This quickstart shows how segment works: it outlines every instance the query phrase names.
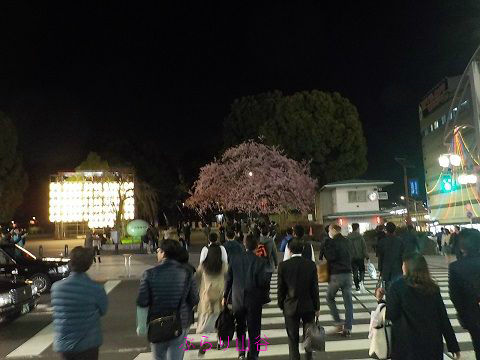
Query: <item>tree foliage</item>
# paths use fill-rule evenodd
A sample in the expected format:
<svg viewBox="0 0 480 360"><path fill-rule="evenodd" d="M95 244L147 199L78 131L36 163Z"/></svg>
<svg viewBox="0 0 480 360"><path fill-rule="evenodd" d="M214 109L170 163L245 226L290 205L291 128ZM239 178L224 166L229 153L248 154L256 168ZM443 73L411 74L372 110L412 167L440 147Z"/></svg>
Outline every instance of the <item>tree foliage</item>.
<svg viewBox="0 0 480 360"><path fill-rule="evenodd" d="M87 157L81 164L76 167L76 171L90 171L95 170L102 171L106 171L110 169L108 161L102 159L97 153L93 152L89 152L89 153Z"/></svg>
<svg viewBox="0 0 480 360"><path fill-rule="evenodd" d="M224 124L224 134L225 146L232 146L249 139L260 138L265 144L278 146L285 150L286 155L298 161L306 160L310 162L312 175L318 179L320 185L334 181L352 178L364 173L367 167L366 152L366 143L358 113L354 105L347 99L336 93L328 93L315 90L296 93L290 96L284 96L279 92L268 93L245 97L235 100L231 107L231 111Z"/></svg>
<svg viewBox="0 0 480 360"><path fill-rule="evenodd" d="M202 213L209 209L220 208L227 211L256 212L266 214L298 210L306 214L311 208L314 200L316 181L310 177L309 165L305 162L298 162L288 158L278 149L254 142L248 141L225 151L221 158L201 168L199 178L194 184L192 196L186 200L187 207L198 208Z"/></svg>
<svg viewBox="0 0 480 360"><path fill-rule="evenodd" d="M18 140L15 127L12 122L4 113L0 112L0 222L5 222L11 220L16 210L23 200L23 194L28 185L28 179L22 164L22 158L18 150Z"/></svg>

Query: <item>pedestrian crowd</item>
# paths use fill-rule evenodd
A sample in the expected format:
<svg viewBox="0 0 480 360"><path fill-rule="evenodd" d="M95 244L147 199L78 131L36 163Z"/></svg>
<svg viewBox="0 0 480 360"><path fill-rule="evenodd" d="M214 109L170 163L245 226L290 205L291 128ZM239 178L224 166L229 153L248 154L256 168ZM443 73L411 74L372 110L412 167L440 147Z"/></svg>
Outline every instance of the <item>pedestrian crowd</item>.
<svg viewBox="0 0 480 360"><path fill-rule="evenodd" d="M24 247L27 239L28 234L26 229L20 228L15 226L11 228L5 227L0 226L0 244L15 244Z"/></svg>
<svg viewBox="0 0 480 360"><path fill-rule="evenodd" d="M358 224L352 224L352 232L345 237L339 224L331 224L322 235L319 247L312 244L301 225L288 229L284 238L278 240L275 222L242 222L226 223L218 234L206 225L203 232L208 241L201 251L197 269L190 265L186 232L189 225L181 224L187 247L178 240L166 238L159 242L157 251L158 265L145 271L141 279L137 301L137 334L149 337L153 359L183 359L184 353L193 347L188 335L197 311L196 334L218 333L217 349L227 349L235 333L239 360L256 359L268 342L261 334L263 305L270 303L270 283L274 272L278 273L277 304L283 313L288 341L290 359L300 360L299 343L299 327L303 327L305 342L314 329L321 329L318 319L320 311L319 281L329 281L325 299L335 325L327 333L331 336L350 337L354 329L353 286L358 293L366 292L364 281L366 271L373 271L366 245ZM456 359L460 358L460 349L438 286L432 278L425 258L420 254L414 230L410 228L400 236L393 222L377 228L375 252L378 258L379 277L375 293L379 306L372 313L370 331L371 350L378 359L383 350L386 358L412 360L443 360L444 338L448 349ZM107 300L103 288L91 281L85 273L94 260L92 252L80 247L72 251L70 264L72 272L68 279L54 284L52 288L52 305L54 309L55 348L66 359L96 359L101 342L100 319L107 311ZM470 333L476 356L480 360L480 231L465 228L457 233L458 260L449 265L449 289L461 326ZM214 346L203 335L197 355L203 355ZM335 297L340 290L346 317L341 319ZM306 358L312 359L316 350L305 346ZM384 350L378 348L382 333L387 337ZM327 280L320 273L321 264L325 264ZM392 332L380 332L388 325ZM278 250L285 253L282 262Z"/></svg>

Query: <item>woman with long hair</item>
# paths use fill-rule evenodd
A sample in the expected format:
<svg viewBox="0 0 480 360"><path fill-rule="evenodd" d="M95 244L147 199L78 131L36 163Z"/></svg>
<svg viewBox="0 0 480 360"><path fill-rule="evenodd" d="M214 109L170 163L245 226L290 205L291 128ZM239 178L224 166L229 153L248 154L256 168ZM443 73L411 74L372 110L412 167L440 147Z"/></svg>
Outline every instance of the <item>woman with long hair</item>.
<svg viewBox="0 0 480 360"><path fill-rule="evenodd" d="M431 278L427 263L424 257L418 254L404 256L403 269L403 277L393 282L387 292L386 318L392 322L392 359L411 360L443 360L443 337L445 338L447 346L449 352L453 353L456 359L460 359L460 350L441 295L439 286Z"/></svg>
<svg viewBox="0 0 480 360"><path fill-rule="evenodd" d="M196 332L197 334L204 333L215 333L215 322L221 311L221 303L223 296L225 275L228 269L228 265L222 261L222 252L220 246L213 242L208 248L208 252L205 260L198 267L197 275L200 280L200 301L198 307L198 318ZM204 355L205 349L200 348L199 354Z"/></svg>

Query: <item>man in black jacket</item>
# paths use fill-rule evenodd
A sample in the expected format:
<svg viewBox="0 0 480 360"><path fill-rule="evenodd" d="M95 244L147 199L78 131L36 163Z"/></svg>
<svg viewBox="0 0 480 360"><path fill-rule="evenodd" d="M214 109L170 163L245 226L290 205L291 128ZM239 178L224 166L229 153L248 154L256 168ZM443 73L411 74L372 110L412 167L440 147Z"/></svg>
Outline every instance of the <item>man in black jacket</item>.
<svg viewBox="0 0 480 360"><path fill-rule="evenodd" d="M350 245L350 252L352 264L352 269L356 291L360 291L366 292L363 282L364 280L365 269L365 265L364 260L369 258L366 247L365 241L359 230L359 223L352 223L352 232L346 237L349 241Z"/></svg>
<svg viewBox="0 0 480 360"><path fill-rule="evenodd" d="M480 360L480 231L473 229L463 229L458 236L459 246L463 256L458 260L450 264L449 269L449 287L450 297L457 311L458 318L462 326L470 333L477 360Z"/></svg>
<svg viewBox="0 0 480 360"><path fill-rule="evenodd" d="M396 225L389 221L386 225L386 236L383 240L378 249L379 261L379 269L382 279L385 283L385 287L387 290L387 297L388 295L388 289L391 282L403 276L402 267L403 262L402 258L404 251L404 244L402 240L395 235Z"/></svg>
<svg viewBox="0 0 480 360"><path fill-rule="evenodd" d="M245 237L244 244L246 248L246 252L233 258L230 263L225 286L223 304L227 303L231 291L232 299L232 308L236 321L236 329L239 353L239 360L245 359L245 352L248 347L249 349L248 359L254 360L258 358L257 342L259 341L261 327L262 307L268 282L265 269L266 265L265 261L254 254L258 244L257 238L250 234ZM246 328L248 328L249 340L245 339Z"/></svg>
<svg viewBox="0 0 480 360"><path fill-rule="evenodd" d="M291 360L300 360L299 347L299 326L300 320L302 320L304 331L307 324L314 321L315 315L319 316L320 303L319 299L318 278L315 263L302 257L302 252L304 249L304 243L298 239L294 239L290 241L289 246L292 255L290 259L281 263L278 268L278 305L284 314L287 333L289 341L289 352ZM307 360L312 359L312 352L307 352Z"/></svg>
<svg viewBox="0 0 480 360"><path fill-rule="evenodd" d="M339 333L345 337L350 337L352 328L353 318L352 287L351 260L348 241L341 233L341 227L335 223L329 226L329 238L326 243L325 248L325 256L328 262L329 276L329 281L327 295L327 301L331 314L334 319L336 327L332 333ZM345 322L343 323L340 318L335 299L337 293L341 288L346 313L345 316Z"/></svg>

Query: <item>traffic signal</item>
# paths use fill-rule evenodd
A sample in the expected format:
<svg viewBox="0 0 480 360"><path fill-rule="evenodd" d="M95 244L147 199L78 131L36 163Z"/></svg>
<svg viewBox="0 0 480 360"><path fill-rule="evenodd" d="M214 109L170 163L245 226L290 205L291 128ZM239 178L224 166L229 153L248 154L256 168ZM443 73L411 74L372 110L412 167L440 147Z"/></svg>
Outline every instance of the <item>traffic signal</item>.
<svg viewBox="0 0 480 360"><path fill-rule="evenodd" d="M443 192L450 192L454 190L455 185L451 174L443 174L442 177L441 187Z"/></svg>

